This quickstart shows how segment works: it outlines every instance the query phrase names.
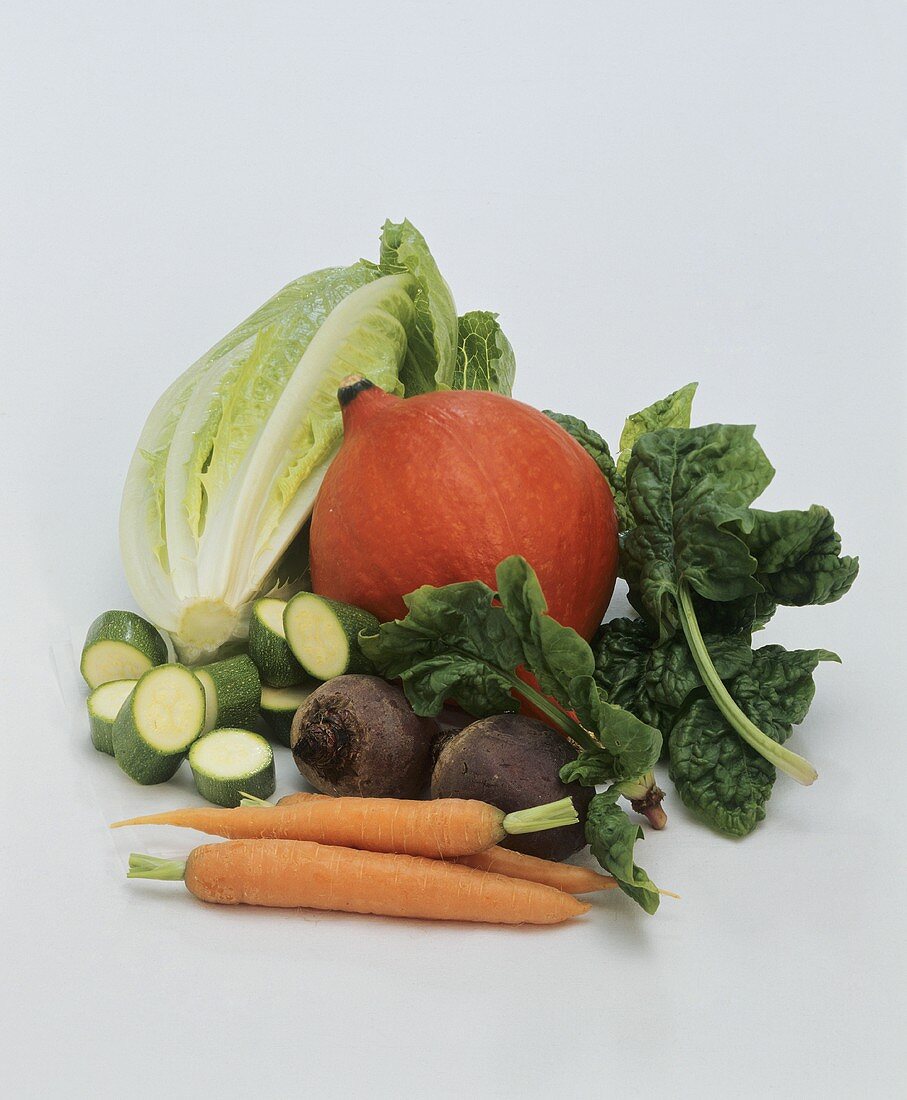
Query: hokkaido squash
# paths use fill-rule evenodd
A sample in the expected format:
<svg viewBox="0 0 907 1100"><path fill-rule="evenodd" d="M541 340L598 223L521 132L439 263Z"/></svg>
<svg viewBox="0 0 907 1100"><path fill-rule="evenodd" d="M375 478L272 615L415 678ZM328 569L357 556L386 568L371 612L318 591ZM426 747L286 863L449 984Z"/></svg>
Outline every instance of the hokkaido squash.
<svg viewBox="0 0 907 1100"><path fill-rule="evenodd" d="M433 392L405 400L384 392L364 379L353 378L337 393L343 410L344 441L321 486L312 517L310 551L313 589L316 593L364 608L383 621L404 616L403 596L418 587L478 579L494 586L495 567L504 557L522 554L536 571L553 617L589 638L601 621L615 585L618 557L617 520L609 486L591 457L562 428L534 408L502 395L480 391Z"/></svg>

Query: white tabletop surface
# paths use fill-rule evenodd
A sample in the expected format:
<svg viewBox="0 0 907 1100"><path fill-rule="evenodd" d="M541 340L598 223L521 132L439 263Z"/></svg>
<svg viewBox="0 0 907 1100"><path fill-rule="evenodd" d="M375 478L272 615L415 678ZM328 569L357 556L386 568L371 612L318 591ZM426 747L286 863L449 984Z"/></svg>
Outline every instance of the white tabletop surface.
<svg viewBox="0 0 907 1100"><path fill-rule="evenodd" d="M905 7L897 2L501 4L10 3L0 13L0 454L3 730L0 1079L8 1097L457 1096L890 1097L903 1088L905 485ZM410 217L425 233L462 308L496 308L518 354L520 399L581 414L613 440L626 414L692 378L701 382L696 419L752 422L778 472L767 507L828 503L863 570L851 596L835 606L779 612L766 640L838 650L845 664L820 668L814 709L792 743L818 765L821 780L808 791L780 778L763 827L741 843L719 838L691 821L669 788L670 828L641 845L640 860L657 880L684 895L649 919L616 892L598 899L590 916L562 929L520 930L205 907L176 885L126 882L123 855L135 838L112 839L105 826L117 811L180 802L187 789L138 790L90 748L81 714L74 721L67 645L101 609L130 604L116 549L117 506L125 468L149 406L177 373L281 285L305 271L371 254L384 217ZM176 852L188 839L143 834L142 847Z"/></svg>

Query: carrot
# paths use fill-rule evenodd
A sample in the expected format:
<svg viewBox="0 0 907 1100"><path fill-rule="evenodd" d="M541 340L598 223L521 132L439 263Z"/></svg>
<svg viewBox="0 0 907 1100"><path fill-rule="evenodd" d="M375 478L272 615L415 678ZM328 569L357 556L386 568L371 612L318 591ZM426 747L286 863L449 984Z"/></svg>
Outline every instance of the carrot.
<svg viewBox="0 0 907 1100"><path fill-rule="evenodd" d="M494 846L484 851L456 858L457 863L477 869L509 877L545 884L570 894L579 894L615 888L617 883L613 877L600 874L591 869L575 865L544 859L514 851L498 846Z"/></svg>
<svg viewBox="0 0 907 1100"><path fill-rule="evenodd" d="M446 799L419 801L347 796L334 798L308 798L287 806L240 806L236 808L193 807L116 822L112 827L145 824L175 825L230 838L268 838L307 841L373 851L435 857L454 857L478 852L496 844L510 834L535 831L575 823L578 817L570 798L509 814L477 800Z"/></svg>
<svg viewBox="0 0 907 1100"><path fill-rule="evenodd" d="M618 884L613 877L601 874L589 868L549 860L527 855L496 845L481 852L454 858L454 862L501 875L549 885L571 894L578 894L615 888ZM332 797L319 792L294 792L279 799L276 805L287 806L314 799L328 799ZM267 807L275 804L252 796L246 796L241 804ZM665 889L659 889L660 895L678 899L680 895Z"/></svg>
<svg viewBox="0 0 907 1100"><path fill-rule="evenodd" d="M185 862L138 855L130 856L129 878L184 879L187 888L200 900L221 904L245 904L276 907L298 907L396 916L509 924L555 924L587 911L591 906L551 887L427 858L375 852L280 839L255 840L246 839L199 846L191 852Z"/></svg>

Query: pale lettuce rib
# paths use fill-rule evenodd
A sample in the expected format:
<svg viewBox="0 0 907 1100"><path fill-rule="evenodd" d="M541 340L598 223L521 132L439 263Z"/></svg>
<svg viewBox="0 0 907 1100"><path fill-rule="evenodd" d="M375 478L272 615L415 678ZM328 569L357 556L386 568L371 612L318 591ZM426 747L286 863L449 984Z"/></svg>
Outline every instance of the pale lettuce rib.
<svg viewBox="0 0 907 1100"><path fill-rule="evenodd" d="M357 290L341 302L319 329L285 389L238 480L239 488L233 506L218 513L200 541L199 582L205 591L224 592L229 603L239 607L255 594L250 589L251 565L262 548L262 533L274 531L290 502L298 504L291 537L310 510L314 500L294 499L304 477L290 473L298 464L304 470L305 454L312 452L316 434L307 440L305 423L317 424L318 414L336 420L337 433L312 461L306 473L311 474L339 443L341 419L335 391L349 371L349 354L344 351L358 340L365 341L374 364L366 373L377 383L390 380L392 389L406 344L405 325L411 316L410 279L405 276L388 276ZM292 493L280 496L281 478L291 477ZM271 544L269 558L283 550ZM257 570L263 576L271 565ZM376 338L376 328L384 334Z"/></svg>

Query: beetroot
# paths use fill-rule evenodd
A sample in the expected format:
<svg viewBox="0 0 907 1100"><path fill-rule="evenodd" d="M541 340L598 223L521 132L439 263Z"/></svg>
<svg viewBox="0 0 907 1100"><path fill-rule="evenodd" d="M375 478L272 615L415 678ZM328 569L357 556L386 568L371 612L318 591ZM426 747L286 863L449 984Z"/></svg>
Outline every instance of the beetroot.
<svg viewBox="0 0 907 1100"><path fill-rule="evenodd" d="M565 784L559 778L560 768L575 756L575 751L563 738L539 721L518 715L504 714L476 721L448 739L439 753L432 775L431 792L433 798L455 797L479 799L509 812L554 801L567 796L572 796L581 824L510 837L503 843L504 847L547 859L561 860L580 850L586 843L584 832L585 813L594 791L577 783Z"/></svg>

